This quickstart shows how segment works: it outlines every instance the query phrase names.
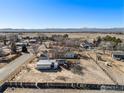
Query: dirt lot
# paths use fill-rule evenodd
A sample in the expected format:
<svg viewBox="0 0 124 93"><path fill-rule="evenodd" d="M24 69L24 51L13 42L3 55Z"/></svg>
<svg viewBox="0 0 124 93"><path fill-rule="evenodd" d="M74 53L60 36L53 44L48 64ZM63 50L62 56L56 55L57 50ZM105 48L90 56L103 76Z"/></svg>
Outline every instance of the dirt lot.
<svg viewBox="0 0 124 93"><path fill-rule="evenodd" d="M88 59L89 60L81 59L80 62L81 64L80 65L82 69L81 72L81 74L73 73L72 71L68 70L67 70L64 68L61 69L63 70L56 72L42 72L36 69L36 64L37 60L36 58L33 62L28 64L26 68L25 68L16 76L15 77L13 80L13 81L28 82L69 82L90 83L96 83L107 84L107 83L111 84L113 83L109 78L92 60Z"/></svg>
<svg viewBox="0 0 124 93"><path fill-rule="evenodd" d="M97 65L98 63L100 67L105 70L114 81L119 84L122 85L124 84L124 77L123 79L124 75L124 62L115 60L116 59L111 59L113 58L109 55L104 54L104 56L102 53L101 57L102 59L101 60L97 60ZM96 53L94 52L90 52L89 54L95 61L96 59ZM108 64L110 65L107 65Z"/></svg>

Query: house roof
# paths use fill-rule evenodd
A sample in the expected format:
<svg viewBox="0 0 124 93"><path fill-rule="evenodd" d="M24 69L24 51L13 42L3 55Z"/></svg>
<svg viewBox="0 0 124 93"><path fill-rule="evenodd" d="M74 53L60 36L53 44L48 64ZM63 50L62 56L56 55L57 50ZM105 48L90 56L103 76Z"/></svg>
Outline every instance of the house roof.
<svg viewBox="0 0 124 93"><path fill-rule="evenodd" d="M122 51L117 51L112 53L114 55L124 55L124 52Z"/></svg>
<svg viewBox="0 0 124 93"><path fill-rule="evenodd" d="M46 65L51 65L52 62L54 62L55 64L56 60L39 60L37 63L37 65L41 65L39 64Z"/></svg>

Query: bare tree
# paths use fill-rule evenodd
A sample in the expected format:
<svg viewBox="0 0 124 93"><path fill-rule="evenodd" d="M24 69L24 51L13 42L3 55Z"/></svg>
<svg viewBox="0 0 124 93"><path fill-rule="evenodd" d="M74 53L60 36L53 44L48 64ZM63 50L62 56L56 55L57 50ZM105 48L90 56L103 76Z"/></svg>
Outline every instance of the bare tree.
<svg viewBox="0 0 124 93"><path fill-rule="evenodd" d="M32 45L33 52L36 56L38 52L38 45Z"/></svg>
<svg viewBox="0 0 124 93"><path fill-rule="evenodd" d="M11 42L11 53L17 53L17 52L16 49L17 51L16 47L15 42Z"/></svg>

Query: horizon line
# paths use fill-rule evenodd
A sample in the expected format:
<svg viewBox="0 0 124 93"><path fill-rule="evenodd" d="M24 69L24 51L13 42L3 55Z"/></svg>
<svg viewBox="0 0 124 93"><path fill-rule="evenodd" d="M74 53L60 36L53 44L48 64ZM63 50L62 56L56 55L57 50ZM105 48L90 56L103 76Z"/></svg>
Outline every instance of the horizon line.
<svg viewBox="0 0 124 93"><path fill-rule="evenodd" d="M123 29L124 27L81 27L83 28L79 27L75 27L74 28L72 27L73 28L69 27L64 28L62 27L58 28L60 27L55 27L51 28L47 27L49 28L1 28L0 29L8 30L7 29L9 30L14 29L35 29L33 30L37 29L35 30L40 29Z"/></svg>

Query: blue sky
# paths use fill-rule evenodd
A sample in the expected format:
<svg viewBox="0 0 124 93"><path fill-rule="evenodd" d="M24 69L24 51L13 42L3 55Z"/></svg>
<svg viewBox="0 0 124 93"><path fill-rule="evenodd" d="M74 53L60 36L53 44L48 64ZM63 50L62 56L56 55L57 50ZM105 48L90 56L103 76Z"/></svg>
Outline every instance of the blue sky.
<svg viewBox="0 0 124 93"><path fill-rule="evenodd" d="M0 0L0 28L77 28L90 27L103 28L120 27L124 27L124 0Z"/></svg>

